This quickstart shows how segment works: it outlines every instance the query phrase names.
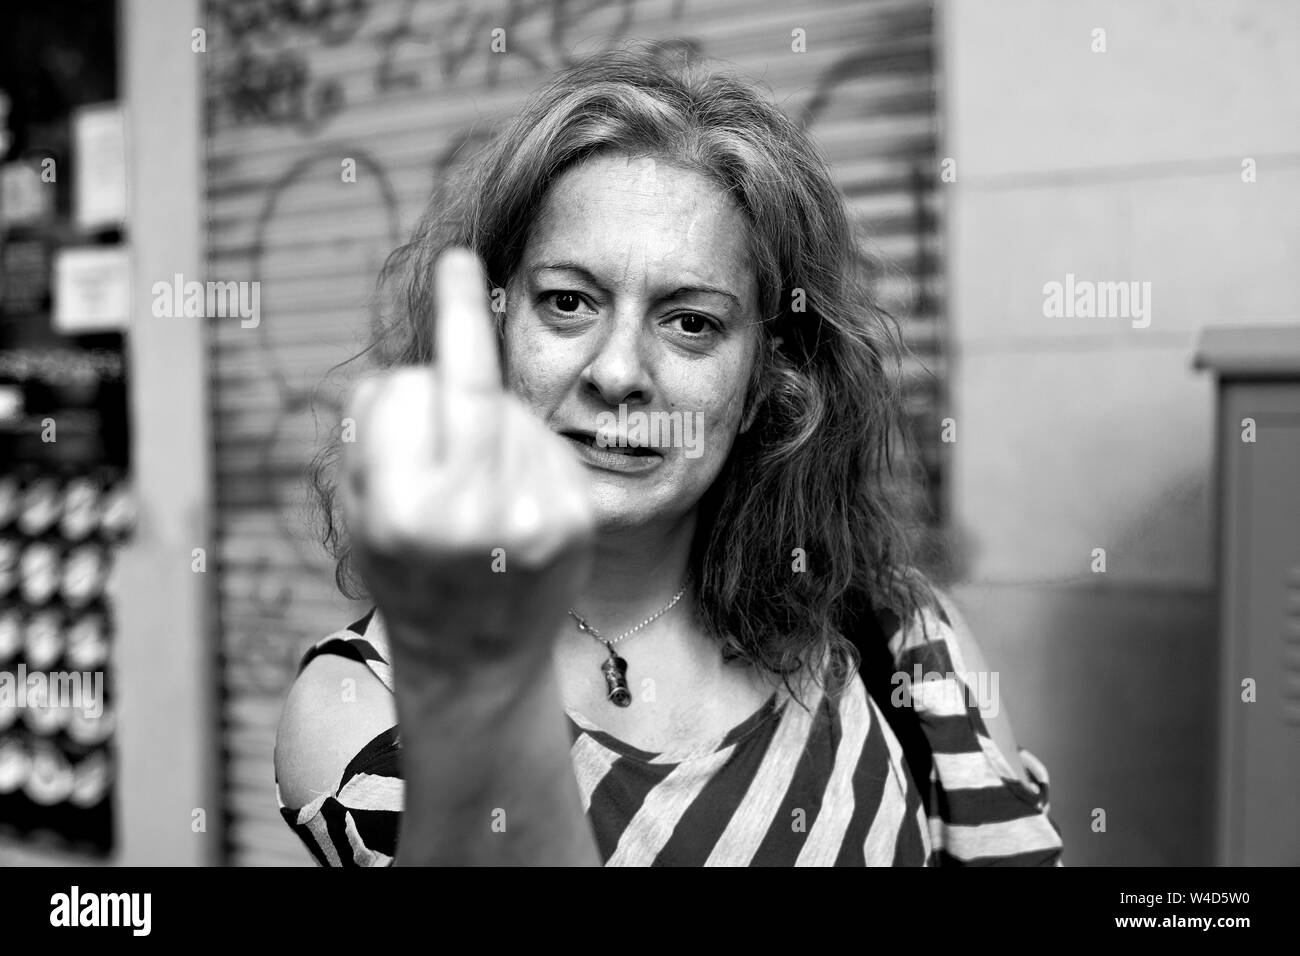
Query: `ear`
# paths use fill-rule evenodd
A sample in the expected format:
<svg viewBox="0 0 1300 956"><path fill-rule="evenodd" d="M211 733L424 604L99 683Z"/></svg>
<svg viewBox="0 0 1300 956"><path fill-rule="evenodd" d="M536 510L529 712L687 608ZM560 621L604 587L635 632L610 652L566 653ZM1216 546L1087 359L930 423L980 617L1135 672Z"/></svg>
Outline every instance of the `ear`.
<svg viewBox="0 0 1300 956"><path fill-rule="evenodd" d="M747 409L738 434L745 434L752 427L757 416L758 410L762 403L760 395L758 400L752 400ZM767 348L773 354L778 351L783 343L783 338L778 335L769 339Z"/></svg>

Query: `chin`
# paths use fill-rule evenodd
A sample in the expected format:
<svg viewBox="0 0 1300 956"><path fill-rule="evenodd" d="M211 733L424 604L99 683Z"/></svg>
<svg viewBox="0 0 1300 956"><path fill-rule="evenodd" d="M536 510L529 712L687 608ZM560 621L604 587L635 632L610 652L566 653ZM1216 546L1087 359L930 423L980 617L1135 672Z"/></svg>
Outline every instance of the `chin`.
<svg viewBox="0 0 1300 956"><path fill-rule="evenodd" d="M694 502L678 506L676 502L662 502L652 491L607 487L598 481L593 489L592 502L597 532L601 534L640 530L659 524L671 523L677 520L693 506Z"/></svg>
<svg viewBox="0 0 1300 956"><path fill-rule="evenodd" d="M598 500L595 505L594 512L597 533L604 534L641 529L654 524L658 516L653 509L646 508L644 504L636 504Z"/></svg>

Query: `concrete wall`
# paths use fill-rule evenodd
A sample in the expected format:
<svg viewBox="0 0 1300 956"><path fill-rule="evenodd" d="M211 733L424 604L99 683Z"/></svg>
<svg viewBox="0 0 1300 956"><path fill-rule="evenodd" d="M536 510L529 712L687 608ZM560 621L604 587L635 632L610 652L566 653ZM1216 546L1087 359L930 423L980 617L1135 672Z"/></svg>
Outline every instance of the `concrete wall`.
<svg viewBox="0 0 1300 956"><path fill-rule="evenodd" d="M1202 325L1300 322L1300 5L1284 0L1057 0L948 0L940 10L945 156L956 160L957 180L946 187L953 368L952 411L958 430L950 461L953 526L967 574L955 593L1001 679L1020 742L1045 761L1053 777L1053 806L1071 864L1207 864L1213 861L1215 597L1212 379L1190 368L1196 333ZM1069 274L1085 280L1150 282L1150 323L1131 317L1047 318L1043 286ZM1106 832L1092 831L1093 809L1106 810ZM1096 548L1105 548L1106 572L1092 571ZM1242 182L1245 159L1254 159L1255 182ZM1105 52L1094 52L1097 28L1104 30Z"/></svg>

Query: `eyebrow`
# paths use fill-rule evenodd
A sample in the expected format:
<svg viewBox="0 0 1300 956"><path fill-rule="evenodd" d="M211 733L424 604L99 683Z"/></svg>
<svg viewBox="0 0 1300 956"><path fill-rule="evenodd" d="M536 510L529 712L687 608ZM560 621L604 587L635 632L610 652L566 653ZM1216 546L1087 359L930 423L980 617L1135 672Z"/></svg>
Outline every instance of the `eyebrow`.
<svg viewBox="0 0 1300 956"><path fill-rule="evenodd" d="M561 261L535 266L527 270L530 277L535 277L537 273L544 271L567 271L575 274L607 295L608 291L590 270L575 262ZM656 300L660 302L678 298L691 293L702 293L716 295L729 299L737 308L741 308L742 304L738 296L726 289L708 285L696 284L677 288Z"/></svg>

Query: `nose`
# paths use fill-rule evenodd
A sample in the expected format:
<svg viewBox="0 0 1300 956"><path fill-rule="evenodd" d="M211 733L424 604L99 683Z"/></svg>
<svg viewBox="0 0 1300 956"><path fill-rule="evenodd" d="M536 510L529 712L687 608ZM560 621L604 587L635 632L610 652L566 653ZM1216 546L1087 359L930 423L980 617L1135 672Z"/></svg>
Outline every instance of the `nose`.
<svg viewBox="0 0 1300 956"><path fill-rule="evenodd" d="M607 406L648 404L653 398L653 378L646 358L651 344L639 316L619 316L609 327L595 354L583 370L581 379L583 390L597 397Z"/></svg>

